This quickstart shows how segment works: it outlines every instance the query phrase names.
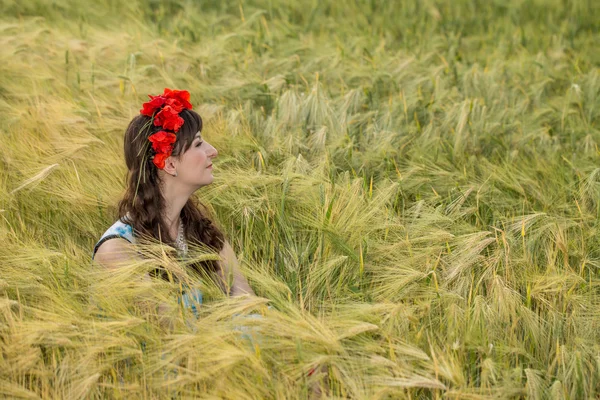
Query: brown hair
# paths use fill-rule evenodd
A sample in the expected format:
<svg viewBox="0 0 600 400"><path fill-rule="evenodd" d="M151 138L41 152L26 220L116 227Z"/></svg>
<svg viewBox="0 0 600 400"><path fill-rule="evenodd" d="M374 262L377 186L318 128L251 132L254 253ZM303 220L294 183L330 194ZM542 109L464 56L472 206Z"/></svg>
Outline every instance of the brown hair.
<svg viewBox="0 0 600 400"><path fill-rule="evenodd" d="M152 160L153 150L147 137L163 129L153 125L151 117L140 114L133 118L126 130L124 140L124 147L125 159L128 170L126 191L118 206L118 212L120 220L132 225L135 236L150 237L174 247L175 238L171 238L162 214L165 206L165 201L160 190L161 181L157 169ZM224 235L214 224L208 216L207 209L192 195L181 210L181 217L184 224L185 236L189 244L194 245L206 246L217 252L221 251L224 245ZM184 123L177 133L177 139L173 147L172 156L178 157L189 149L196 133L202 130L202 119L197 113L191 110L185 109L178 114L184 119ZM217 272L219 266L217 261L207 260L191 266L198 272L202 270L211 273Z"/></svg>

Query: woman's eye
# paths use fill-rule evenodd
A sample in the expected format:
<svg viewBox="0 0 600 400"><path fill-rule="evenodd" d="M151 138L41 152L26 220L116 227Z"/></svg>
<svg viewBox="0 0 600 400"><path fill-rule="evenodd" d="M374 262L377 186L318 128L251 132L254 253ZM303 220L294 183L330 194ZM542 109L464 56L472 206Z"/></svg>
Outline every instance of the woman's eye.
<svg viewBox="0 0 600 400"><path fill-rule="evenodd" d="M196 147L200 147L200 145L204 142L201 141L197 143Z"/></svg>

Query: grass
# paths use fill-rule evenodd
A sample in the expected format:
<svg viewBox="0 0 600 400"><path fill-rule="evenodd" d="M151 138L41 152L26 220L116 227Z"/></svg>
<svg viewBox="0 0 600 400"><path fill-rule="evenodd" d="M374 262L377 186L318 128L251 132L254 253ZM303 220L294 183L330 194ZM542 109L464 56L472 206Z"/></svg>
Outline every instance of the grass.
<svg viewBox="0 0 600 400"><path fill-rule="evenodd" d="M12 398L306 398L314 379L306 376L311 367L326 365L331 398L528 398L579 399L600 397L600 245L598 219L600 212L600 95L600 7L592 0L438 1L379 2L360 0L330 2L273 0L229 2L152 1L0 0L4 12L0 20L0 235L0 395ZM195 278L154 244L147 244L148 262L109 274L90 265L92 246L113 221L125 180L122 139L127 122L138 113L146 94L160 92L165 87L187 89L205 122L205 136L221 153L215 163L215 183L196 192L226 232L259 299L249 304L223 297L209 281L201 280L206 299L197 322L176 303L177 283L157 282L136 285L131 282L158 261L183 280ZM171 329L165 328L150 309L160 301L170 304ZM250 343L239 334L240 316L252 310L264 313L264 319L243 319L244 332L259 332Z"/></svg>

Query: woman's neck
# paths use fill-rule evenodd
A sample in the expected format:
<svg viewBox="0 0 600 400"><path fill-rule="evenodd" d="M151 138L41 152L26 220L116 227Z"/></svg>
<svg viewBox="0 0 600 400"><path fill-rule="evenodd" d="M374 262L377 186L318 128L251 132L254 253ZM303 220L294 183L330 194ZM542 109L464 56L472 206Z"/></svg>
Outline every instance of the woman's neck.
<svg viewBox="0 0 600 400"><path fill-rule="evenodd" d="M165 189L163 193L163 197L165 201L165 206L164 213L165 223L167 226L172 237L177 237L172 235L178 231L181 212L186 203L193 192L186 190L179 185L177 185L169 179L165 184Z"/></svg>

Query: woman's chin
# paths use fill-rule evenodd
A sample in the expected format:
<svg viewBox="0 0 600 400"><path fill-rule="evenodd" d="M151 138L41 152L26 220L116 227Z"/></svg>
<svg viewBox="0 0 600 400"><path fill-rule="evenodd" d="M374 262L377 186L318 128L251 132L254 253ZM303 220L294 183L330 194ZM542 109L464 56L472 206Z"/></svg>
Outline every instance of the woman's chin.
<svg viewBox="0 0 600 400"><path fill-rule="evenodd" d="M214 179L211 174L211 176L206 178L196 184L197 188L198 189L204 186L206 186L212 184Z"/></svg>

